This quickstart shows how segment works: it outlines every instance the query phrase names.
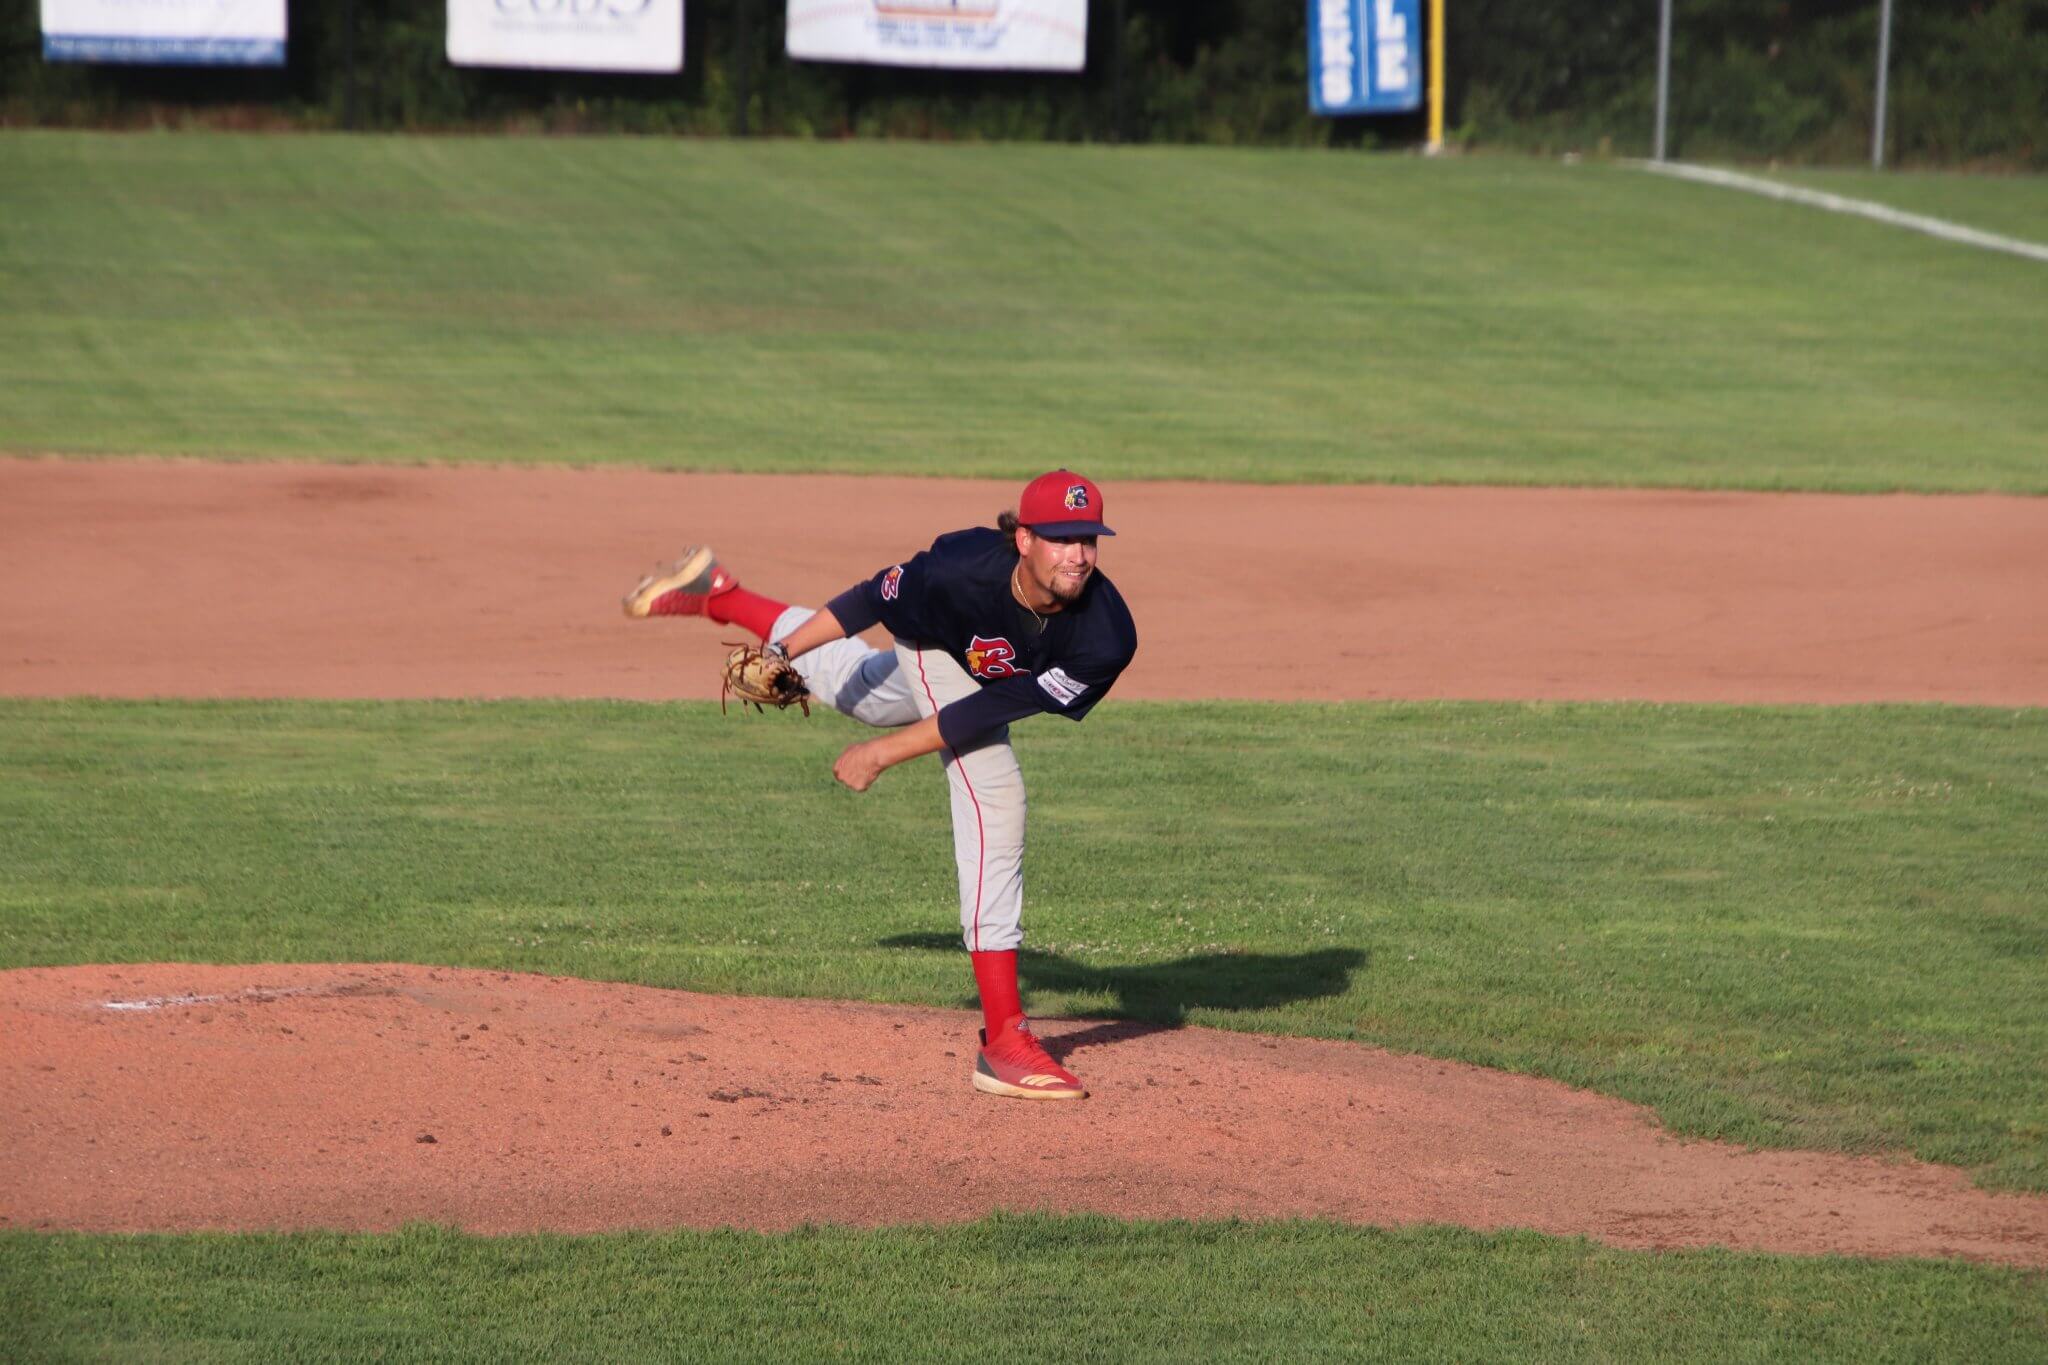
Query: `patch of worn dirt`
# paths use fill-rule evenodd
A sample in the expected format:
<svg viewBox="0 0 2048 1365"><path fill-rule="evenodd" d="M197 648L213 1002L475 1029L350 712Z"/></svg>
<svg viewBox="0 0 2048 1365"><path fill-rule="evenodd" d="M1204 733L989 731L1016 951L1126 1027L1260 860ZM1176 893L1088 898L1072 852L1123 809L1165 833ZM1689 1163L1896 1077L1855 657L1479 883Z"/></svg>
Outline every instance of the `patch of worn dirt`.
<svg viewBox="0 0 2048 1365"><path fill-rule="evenodd" d="M1104 543L1103 565L1132 602L1143 644L1119 697L1273 699L1440 698L1784 702L1942 701L2000 705L2048 705L2048 499L1483 488L1277 487L1130 482L1105 489L1116 539ZM0 459L0 695L714 698L724 633L690 621L627 622L616 603L641 572L690 541L709 540L750 588L813 605L954 527L988 523L1019 491L1011 482L459 467L402 468L127 460Z"/></svg>
<svg viewBox="0 0 2048 1365"><path fill-rule="evenodd" d="M1957 1171L1923 1164L1675 1141L1638 1107L1548 1082L1340 1043L1117 1023L1043 1021L1049 1045L1092 1085L1090 1100L1058 1104L997 1100L969 1088L975 1019L959 1011L710 996L519 974L385 965L203 966L40 968L0 973L1 1226L105 1230L334 1228L383 1231L420 1218L485 1232L687 1226L780 1229L811 1222L875 1225L971 1219L997 1209L1083 1211L1133 1217L1321 1217L1372 1225L1435 1222L1580 1234L1631 1249L1719 1245L1781 1252L1962 1257L2027 1266L2048 1266L2048 1198L1978 1191Z"/></svg>

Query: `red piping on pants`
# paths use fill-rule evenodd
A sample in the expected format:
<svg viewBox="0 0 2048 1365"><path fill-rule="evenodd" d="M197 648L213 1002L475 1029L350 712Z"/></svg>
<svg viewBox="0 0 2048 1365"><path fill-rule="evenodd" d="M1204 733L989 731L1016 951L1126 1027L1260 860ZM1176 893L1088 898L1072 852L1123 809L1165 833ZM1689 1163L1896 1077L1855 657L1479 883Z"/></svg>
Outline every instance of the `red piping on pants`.
<svg viewBox="0 0 2048 1365"><path fill-rule="evenodd" d="M957 750L948 745L945 750L953 756L955 768L968 792L975 811L977 826L977 876L972 951L979 951L979 924L985 863L985 830L978 800ZM923 663L921 648L916 651L921 684L936 717L939 707L929 685Z"/></svg>

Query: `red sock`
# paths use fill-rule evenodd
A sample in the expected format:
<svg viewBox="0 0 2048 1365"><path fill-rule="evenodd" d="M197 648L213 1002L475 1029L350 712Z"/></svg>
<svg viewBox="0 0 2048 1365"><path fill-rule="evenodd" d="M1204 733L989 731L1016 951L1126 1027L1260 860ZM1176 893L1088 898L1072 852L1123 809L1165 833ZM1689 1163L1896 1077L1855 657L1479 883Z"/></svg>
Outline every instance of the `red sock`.
<svg viewBox="0 0 2048 1365"><path fill-rule="evenodd" d="M770 599L738 586L709 598L705 610L711 620L720 624L737 623L767 642L776 621L787 608L787 604Z"/></svg>
<svg viewBox="0 0 2048 1365"><path fill-rule="evenodd" d="M1023 1013L1019 985L1016 950L974 952L970 954L988 1034L991 1040L1006 1021Z"/></svg>

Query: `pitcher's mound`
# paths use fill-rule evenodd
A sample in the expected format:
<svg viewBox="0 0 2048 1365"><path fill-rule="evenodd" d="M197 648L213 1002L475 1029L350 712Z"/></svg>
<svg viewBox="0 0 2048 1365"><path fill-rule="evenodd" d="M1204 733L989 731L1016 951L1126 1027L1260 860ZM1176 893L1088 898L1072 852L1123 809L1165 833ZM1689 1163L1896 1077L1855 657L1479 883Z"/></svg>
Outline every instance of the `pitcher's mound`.
<svg viewBox="0 0 2048 1365"><path fill-rule="evenodd" d="M1125 1217L1317 1217L1377 1225L1425 1221L1582 1234L1629 1248L1724 1245L1786 1252L1950 1256L2048 1266L2048 1198L1976 1191L1958 1171L1918 1163L1744 1150L1668 1138L1640 1108L1555 1084L1349 1044L1120 1023L1041 1020L1050 1048L1091 1085L1092 1099L1059 1105L996 1099L970 1089L975 1019L962 1011L716 996L517 974L390 965L200 966L151 965L0 972L0 1088L7 1117L0 1173L0 1226L108 1230L336 1228L378 1231L419 1219L485 1232L968 1220L997 1209L1097 1212Z"/></svg>

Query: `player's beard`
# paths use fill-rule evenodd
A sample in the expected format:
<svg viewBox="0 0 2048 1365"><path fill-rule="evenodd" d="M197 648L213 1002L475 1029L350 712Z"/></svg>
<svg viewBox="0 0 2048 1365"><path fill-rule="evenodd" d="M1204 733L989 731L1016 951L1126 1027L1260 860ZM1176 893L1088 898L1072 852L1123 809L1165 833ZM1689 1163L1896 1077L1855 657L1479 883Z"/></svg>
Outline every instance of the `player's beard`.
<svg viewBox="0 0 2048 1365"><path fill-rule="evenodd" d="M1078 577L1070 577L1055 569L1050 582L1041 586L1056 599L1064 603L1073 603L1079 599L1093 575L1093 571L1091 567L1088 572Z"/></svg>

